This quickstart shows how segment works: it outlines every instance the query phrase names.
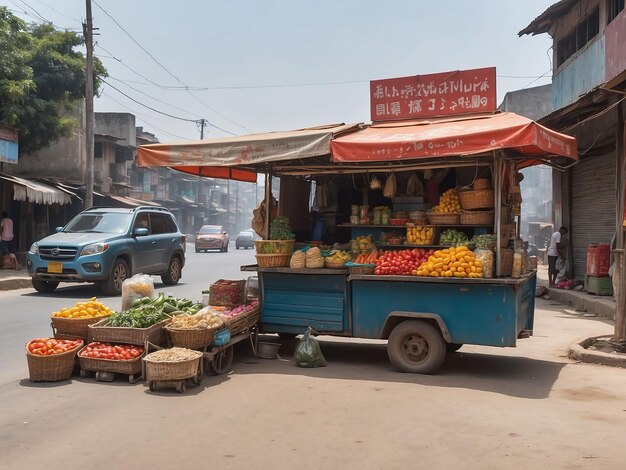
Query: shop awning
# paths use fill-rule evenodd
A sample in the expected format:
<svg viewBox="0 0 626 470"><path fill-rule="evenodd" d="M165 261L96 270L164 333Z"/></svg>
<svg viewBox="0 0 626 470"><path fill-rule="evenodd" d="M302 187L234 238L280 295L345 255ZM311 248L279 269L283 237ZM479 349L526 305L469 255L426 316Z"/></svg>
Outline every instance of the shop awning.
<svg viewBox="0 0 626 470"><path fill-rule="evenodd" d="M17 201L24 201L39 204L58 204L62 205L71 203L71 195L66 192L46 184L33 180L29 180L15 176L2 174L0 178L13 184L14 194L13 199Z"/></svg>
<svg viewBox="0 0 626 470"><path fill-rule="evenodd" d="M289 131L264 133L172 144L154 144L139 146L137 150L136 164L141 167L169 167L190 174L209 177L229 179L250 182L257 182L256 172L264 171L266 163L312 158L330 154L330 141L338 135L357 130L360 124L333 124L325 126Z"/></svg>
<svg viewBox="0 0 626 470"><path fill-rule="evenodd" d="M512 113L497 113L434 119L378 124L374 124L357 132L336 138L331 143L332 157L334 162L396 162L405 160L428 159L443 157L488 154L500 149L507 149L520 156L530 160L560 156L577 161L577 150L575 138L551 130L525 117Z"/></svg>
<svg viewBox="0 0 626 470"><path fill-rule="evenodd" d="M107 195L107 196L116 201L126 205L130 207L149 206L159 206L161 205L150 201L146 201L133 198L127 196Z"/></svg>

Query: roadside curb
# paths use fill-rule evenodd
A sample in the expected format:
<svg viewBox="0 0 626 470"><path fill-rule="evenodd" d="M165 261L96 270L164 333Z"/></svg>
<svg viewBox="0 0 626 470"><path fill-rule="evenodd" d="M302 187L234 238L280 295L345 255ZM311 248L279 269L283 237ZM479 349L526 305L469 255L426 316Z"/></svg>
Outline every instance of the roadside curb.
<svg viewBox="0 0 626 470"><path fill-rule="evenodd" d="M595 339L608 339L612 337L612 335L603 335L587 338L580 338L571 343L568 349L568 357L573 360L588 363L592 363L614 367L626 368L626 356L622 357L598 351L593 351L586 349Z"/></svg>

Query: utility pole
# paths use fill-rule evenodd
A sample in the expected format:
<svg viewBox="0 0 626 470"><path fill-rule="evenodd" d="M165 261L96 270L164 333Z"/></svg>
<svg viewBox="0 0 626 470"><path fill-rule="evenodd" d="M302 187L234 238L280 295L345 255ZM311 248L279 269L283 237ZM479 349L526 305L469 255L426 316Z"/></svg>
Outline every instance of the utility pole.
<svg viewBox="0 0 626 470"><path fill-rule="evenodd" d="M83 25L83 29L86 47L86 79L85 102L85 148L86 164L85 187L85 194L84 207L88 208L93 206L94 172L94 110L93 97L94 93L93 84L93 20L92 15L91 0L86 0L86 21Z"/></svg>
<svg viewBox="0 0 626 470"><path fill-rule="evenodd" d="M195 196L195 200L196 206L198 206L199 204L199 194L201 187L201 177L199 174L197 177ZM206 119L201 119L199 120L200 128L200 140L203 140L204 136L204 130L206 123ZM205 204L205 208L208 207L208 204ZM198 211L198 207L197 207L196 207L196 211ZM198 225L200 224L195 224Z"/></svg>
<svg viewBox="0 0 626 470"><path fill-rule="evenodd" d="M204 136L204 129L207 122L207 120L205 119L200 119L199 124L200 122L200 140L203 140Z"/></svg>

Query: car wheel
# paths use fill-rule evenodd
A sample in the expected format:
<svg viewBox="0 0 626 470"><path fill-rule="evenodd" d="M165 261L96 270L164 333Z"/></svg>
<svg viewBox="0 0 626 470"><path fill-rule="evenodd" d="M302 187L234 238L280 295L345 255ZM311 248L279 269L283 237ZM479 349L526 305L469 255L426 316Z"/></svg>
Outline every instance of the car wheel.
<svg viewBox="0 0 626 470"><path fill-rule="evenodd" d="M446 354L446 344L442 337L441 332L429 323L421 320L405 320L394 327L390 334L387 347L389 359L395 368L403 372L429 374L436 372L444 361Z"/></svg>
<svg viewBox="0 0 626 470"><path fill-rule="evenodd" d="M33 278L32 283L33 287L37 292L44 293L50 293L54 291L58 286L59 282L36 280L34 280Z"/></svg>
<svg viewBox="0 0 626 470"><path fill-rule="evenodd" d="M128 264L122 259L118 258L114 263L109 278L101 283L101 291L107 295L120 295L122 290L122 284L130 275Z"/></svg>
<svg viewBox="0 0 626 470"><path fill-rule="evenodd" d="M171 259L166 273L161 276L162 282L167 285L176 285L182 276L182 264L180 258L177 256L173 256Z"/></svg>
<svg viewBox="0 0 626 470"><path fill-rule="evenodd" d="M195 250L196 253L199 253L201 250L200 249L196 247Z"/></svg>
<svg viewBox="0 0 626 470"><path fill-rule="evenodd" d="M224 252L228 252L229 245L227 244L229 243L226 243L222 250Z"/></svg>

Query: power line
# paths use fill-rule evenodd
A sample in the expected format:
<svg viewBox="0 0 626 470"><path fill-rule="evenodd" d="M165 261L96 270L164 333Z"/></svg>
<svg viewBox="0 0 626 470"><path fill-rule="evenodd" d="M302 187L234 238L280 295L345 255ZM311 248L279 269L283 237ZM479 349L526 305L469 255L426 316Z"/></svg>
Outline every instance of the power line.
<svg viewBox="0 0 626 470"><path fill-rule="evenodd" d="M19 1L29 9L34 12L36 16L44 22L48 23L48 22L52 23L44 17L34 8L29 5L29 4L22 0L17 0Z"/></svg>
<svg viewBox="0 0 626 470"><path fill-rule="evenodd" d="M156 113L164 115L173 119L189 122L195 122L199 121L196 119L190 119L177 116L158 110L139 101L135 99L103 79L102 80L103 82L127 98L136 103Z"/></svg>
<svg viewBox="0 0 626 470"><path fill-rule="evenodd" d="M108 96L106 97L121 106L140 118L145 124L147 124L155 129L160 131L164 133L183 140L191 141L194 140L189 138L174 134L159 127L149 122L144 118L142 114L137 112L126 105L109 94L103 91L103 95Z"/></svg>
<svg viewBox="0 0 626 470"><path fill-rule="evenodd" d="M163 100L154 97L136 88L129 85L122 80L118 79L115 77L109 75L107 78L117 81L122 83L129 88L155 101L162 103L175 109L186 113L190 112L189 111L171 104ZM200 116L192 113L188 113L198 118L199 119L204 119Z"/></svg>
<svg viewBox="0 0 626 470"><path fill-rule="evenodd" d="M68 19L76 22L80 24L82 22L81 21L75 18L71 17L67 15L61 11L48 4L43 2L40 0L34 0L38 3L42 5L59 14Z"/></svg>

